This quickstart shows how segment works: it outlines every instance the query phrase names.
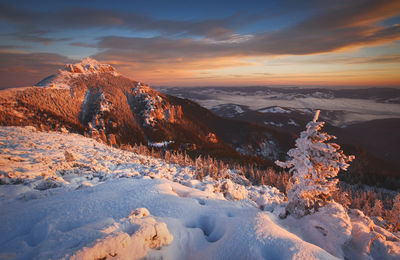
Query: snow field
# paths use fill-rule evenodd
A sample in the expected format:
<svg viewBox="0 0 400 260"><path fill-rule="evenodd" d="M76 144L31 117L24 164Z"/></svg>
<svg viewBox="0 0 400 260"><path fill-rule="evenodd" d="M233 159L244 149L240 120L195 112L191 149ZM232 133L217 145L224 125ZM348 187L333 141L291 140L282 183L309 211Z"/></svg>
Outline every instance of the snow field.
<svg viewBox="0 0 400 260"><path fill-rule="evenodd" d="M373 256L377 259L395 259L400 255L398 238L392 234L375 226L370 220L357 212L349 217L341 205L334 203L315 214L298 219L292 217L282 220L278 217L286 205L283 195L275 188L264 186L247 186L243 177L230 171L230 179L214 180L206 176L202 182L195 179L192 168L166 164L164 161L113 148L76 134L37 132L33 127L0 127L0 182L0 259L93 259L97 258L118 259L140 259L144 257L151 259L329 259L349 257L353 259L361 259Z"/></svg>

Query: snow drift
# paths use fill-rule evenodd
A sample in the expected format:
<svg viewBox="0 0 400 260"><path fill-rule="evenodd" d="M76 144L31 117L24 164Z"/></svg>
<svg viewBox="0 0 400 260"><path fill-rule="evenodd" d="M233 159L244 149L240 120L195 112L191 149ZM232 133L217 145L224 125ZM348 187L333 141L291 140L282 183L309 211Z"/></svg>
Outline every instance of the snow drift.
<svg viewBox="0 0 400 260"><path fill-rule="evenodd" d="M37 132L33 127L0 127L0 134L0 220L0 259L53 259L72 258L79 259L106 258L129 259L146 257L152 259L332 259L340 258L359 259L367 258L382 259L398 259L400 243L397 236L378 227L370 219L355 211L348 212L335 202L315 214L299 219L289 217L283 221L278 217L286 205L283 195L277 189L266 186L244 186L243 177L229 170L229 179L212 180L208 175L201 181L194 179L194 168L167 164L161 160L116 149L76 134L49 132Z"/></svg>

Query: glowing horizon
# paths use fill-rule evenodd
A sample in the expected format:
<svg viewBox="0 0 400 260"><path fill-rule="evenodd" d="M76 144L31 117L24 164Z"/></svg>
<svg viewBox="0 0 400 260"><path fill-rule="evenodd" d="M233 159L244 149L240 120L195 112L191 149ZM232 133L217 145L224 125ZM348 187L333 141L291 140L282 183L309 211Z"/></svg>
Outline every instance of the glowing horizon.
<svg viewBox="0 0 400 260"><path fill-rule="evenodd" d="M54 73L65 63L73 63L80 59L90 56L101 62L110 64L127 77L156 86L248 86L252 85L303 86L400 87L400 1L353 1L349 3L324 3L319 1L303 3L288 1L277 4L273 2L260 3L256 2L243 6L242 1L231 1L227 4L208 2L185 4L178 2L127 3L110 4L106 1L83 3L76 1L65 3L44 2L40 4L34 4L29 1L22 1L18 6L0 1L0 25L2 29L0 51L0 88L31 85Z"/></svg>

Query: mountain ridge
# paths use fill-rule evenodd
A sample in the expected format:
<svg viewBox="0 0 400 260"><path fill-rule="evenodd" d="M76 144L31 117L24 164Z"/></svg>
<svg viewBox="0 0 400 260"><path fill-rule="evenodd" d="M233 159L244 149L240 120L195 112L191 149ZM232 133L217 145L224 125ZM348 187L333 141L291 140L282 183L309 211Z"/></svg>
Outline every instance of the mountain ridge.
<svg viewBox="0 0 400 260"><path fill-rule="evenodd" d="M21 90L16 90L6 98L1 98L0 120L2 125L33 125L44 130L56 130L65 129L95 138L111 145L134 144L141 143L146 145L156 142L169 142L169 148L176 150L184 150L194 155L200 154L240 160L247 156L259 161L255 156L260 156L265 160L271 161L279 158L283 151L274 136L280 137L280 133L270 132L264 128L251 123L222 118L215 115L208 110L191 101L160 93L144 83L128 79L117 72L112 66L100 63L90 58L75 64L68 64L56 74L46 78L32 87Z"/></svg>

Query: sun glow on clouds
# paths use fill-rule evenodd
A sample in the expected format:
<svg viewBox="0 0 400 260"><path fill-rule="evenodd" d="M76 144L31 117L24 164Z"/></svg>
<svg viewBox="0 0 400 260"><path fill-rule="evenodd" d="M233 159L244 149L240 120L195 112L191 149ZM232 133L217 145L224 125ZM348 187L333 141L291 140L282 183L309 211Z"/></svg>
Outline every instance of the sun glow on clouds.
<svg viewBox="0 0 400 260"><path fill-rule="evenodd" d="M234 57L187 60L183 59L149 64L137 63L121 63L114 61L107 61L117 67L124 74L134 79L139 79L153 85L193 86L208 85L212 86L219 85L229 86L258 85L313 85L342 86L387 86L398 87L400 82L400 76L398 72L400 68L399 55L369 57L363 56L349 57L332 54L328 57L324 54L319 55L260 57L256 58L242 57ZM354 56L358 51L344 53Z"/></svg>
<svg viewBox="0 0 400 260"><path fill-rule="evenodd" d="M88 56L112 65L128 77L154 85L198 86L205 85L293 85L400 86L399 72L400 66L400 2L391 0L357 0L349 3L339 2L327 5L324 1L312 4L288 2L279 3L257 4L246 7L232 3L218 16L210 3L204 2L199 12L191 11L190 6L185 6L185 12L178 16L154 9L149 13L146 5L114 5L110 8L104 3L98 5L73 3L60 5L56 3L48 4L45 9L33 8L29 2L17 6L10 4L0 4L0 28L7 29L7 35L0 36L4 45L0 45L0 88L32 84L58 69L57 65ZM181 7L172 2L175 12ZM287 21L291 16L298 17L291 22Z"/></svg>

